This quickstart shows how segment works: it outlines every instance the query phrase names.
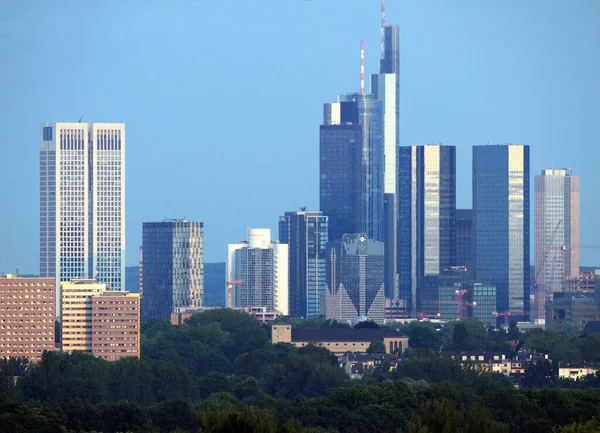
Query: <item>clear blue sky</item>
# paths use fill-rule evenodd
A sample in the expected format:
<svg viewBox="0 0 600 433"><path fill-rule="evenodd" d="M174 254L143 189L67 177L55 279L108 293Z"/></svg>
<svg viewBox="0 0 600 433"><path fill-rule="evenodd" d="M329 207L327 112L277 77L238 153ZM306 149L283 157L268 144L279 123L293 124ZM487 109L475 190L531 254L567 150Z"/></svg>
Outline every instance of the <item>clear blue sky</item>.
<svg viewBox="0 0 600 433"><path fill-rule="evenodd" d="M360 39L366 40L366 74L377 72L379 51L379 0L161 0L93 1L1 0L0 5L0 180L0 265L11 271L17 263L25 274L38 272L38 126L42 122L85 120L127 123L127 265L136 265L142 222L178 217L205 222L205 261L225 261L227 244L244 239L246 226L276 228L279 214L303 206L318 209L318 133L323 103L334 99L337 93L359 90ZM600 169L600 72L600 0L508 0L504 1L388 0L387 22L401 26L401 145L440 143L458 146L458 206L471 206L471 145L488 143L530 144L532 176L549 164L571 167L581 178L581 242L600 245ZM582 251L582 264L600 264L600 250Z"/></svg>

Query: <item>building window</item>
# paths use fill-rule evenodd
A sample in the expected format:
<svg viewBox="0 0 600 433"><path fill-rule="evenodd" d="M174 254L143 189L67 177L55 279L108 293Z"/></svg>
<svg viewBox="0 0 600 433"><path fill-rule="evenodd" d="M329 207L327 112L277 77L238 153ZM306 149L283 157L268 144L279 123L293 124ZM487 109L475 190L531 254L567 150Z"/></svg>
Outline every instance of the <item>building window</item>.
<svg viewBox="0 0 600 433"><path fill-rule="evenodd" d="M52 139L52 127L43 127L43 141L51 141Z"/></svg>

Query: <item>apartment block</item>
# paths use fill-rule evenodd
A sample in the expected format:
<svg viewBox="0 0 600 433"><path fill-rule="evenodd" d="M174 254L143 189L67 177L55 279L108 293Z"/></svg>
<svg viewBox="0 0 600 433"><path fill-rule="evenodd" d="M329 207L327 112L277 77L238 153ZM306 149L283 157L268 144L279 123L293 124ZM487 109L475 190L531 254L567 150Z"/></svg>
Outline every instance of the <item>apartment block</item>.
<svg viewBox="0 0 600 433"><path fill-rule="evenodd" d="M92 337L92 355L109 360L115 360L125 357L139 357L140 351L140 295L119 291L106 291L100 295L92 296L91 303L92 319L91 323Z"/></svg>
<svg viewBox="0 0 600 433"><path fill-rule="evenodd" d="M0 276L0 357L26 357L32 361L40 360L43 352L54 350L55 282L54 278L21 278L10 274L6 276Z"/></svg>
<svg viewBox="0 0 600 433"><path fill-rule="evenodd" d="M140 349L140 301L139 294L132 294L126 291L112 291L107 289L107 285L98 283L94 280L82 280L61 283L61 312L62 348L64 352L80 351L89 353L108 360L116 360L123 357L139 357Z"/></svg>

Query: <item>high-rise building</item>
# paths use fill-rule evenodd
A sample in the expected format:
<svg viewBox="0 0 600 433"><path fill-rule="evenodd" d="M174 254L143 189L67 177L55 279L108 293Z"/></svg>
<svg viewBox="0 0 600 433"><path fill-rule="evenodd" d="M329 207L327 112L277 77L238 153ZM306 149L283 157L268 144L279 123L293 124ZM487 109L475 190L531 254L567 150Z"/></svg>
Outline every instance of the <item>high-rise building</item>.
<svg viewBox="0 0 600 433"><path fill-rule="evenodd" d="M338 102L324 104L324 121L320 128L320 209L329 219L329 240L340 240L345 233L364 233L373 240L383 241L384 175L383 103L373 95L359 94L338 95Z"/></svg>
<svg viewBox="0 0 600 433"><path fill-rule="evenodd" d="M530 219L529 146L512 145L489 145L473 147L473 226L475 277L476 281L496 286L498 313L503 314L508 311L517 321L529 320L530 302Z"/></svg>
<svg viewBox="0 0 600 433"><path fill-rule="evenodd" d="M328 240L328 218L318 211L311 211L302 210L295 212L286 212L284 216L279 218L279 240L281 244L287 244L289 251L289 315L295 317L309 317L321 314L321 301L325 294L326 280L326 248Z"/></svg>
<svg viewBox="0 0 600 433"><path fill-rule="evenodd" d="M60 282L78 278L95 278L100 282L108 284L112 290L124 289L125 277L125 125L121 123L45 123L40 126L40 276L55 278L58 289ZM55 304L59 306L60 294L57 289Z"/></svg>
<svg viewBox="0 0 600 433"><path fill-rule="evenodd" d="M232 307L266 307L269 312L277 311L284 315L289 315L288 285L289 281L289 256L288 245L271 241L271 229L261 229L255 228L248 231L248 241L228 245L227 281L238 281L233 287L232 299L233 303Z"/></svg>
<svg viewBox="0 0 600 433"><path fill-rule="evenodd" d="M184 307L199 307L203 306L204 282L204 264L203 223L178 219L159 222L152 222L144 223L142 237L143 244L142 249L143 277L142 321L152 318L164 320L170 320L170 315L175 308Z"/></svg>
<svg viewBox="0 0 600 433"><path fill-rule="evenodd" d="M364 318L382 324L384 320L385 293L384 288L384 243L366 238L365 234L345 234L341 241L331 242L328 247L326 305L326 318L341 321L352 321L356 319Z"/></svg>
<svg viewBox="0 0 600 433"><path fill-rule="evenodd" d="M371 75L371 91L373 95L383 102L384 150L384 212L383 233L385 245L385 253L386 263L385 276L386 297L392 299L398 298L397 275L397 197L396 190L397 186L396 151L399 143L399 26L382 26L382 49L379 74Z"/></svg>
<svg viewBox="0 0 600 433"><path fill-rule="evenodd" d="M55 278L22 278L10 274L5 276L0 276L0 358L17 357L26 357L33 361L40 360L44 351L54 351L55 332Z"/></svg>
<svg viewBox="0 0 600 433"><path fill-rule="evenodd" d="M535 262L537 291L535 302L536 320L542 321L545 315L544 304L551 300L552 293L561 291L563 281L569 278L575 278L579 276L579 177L571 175L570 169L555 169L549 168L542 170L542 174L535 177Z"/></svg>
<svg viewBox="0 0 600 433"><path fill-rule="evenodd" d="M456 264L455 253L456 171L456 150L455 146L427 145L425 146L408 146L398 148L398 215L399 219L398 234L399 299L405 303L406 310L413 313L420 312L421 291L425 288L424 278L438 275L444 269Z"/></svg>
<svg viewBox="0 0 600 433"><path fill-rule="evenodd" d="M98 296L91 296L92 324L92 355L111 361L126 357L140 357L140 295L123 291L107 291Z"/></svg>
<svg viewBox="0 0 600 433"><path fill-rule="evenodd" d="M455 233L456 237L456 265L466 267L472 276L473 274L473 238L472 233L473 213L472 209L456 209L456 229Z"/></svg>
<svg viewBox="0 0 600 433"><path fill-rule="evenodd" d="M115 360L125 357L140 357L140 301L139 294L133 294L123 290L119 291L108 290L106 284L98 283L94 280L76 280L61 283L62 350L66 352L81 351L109 360Z"/></svg>
<svg viewBox="0 0 600 433"><path fill-rule="evenodd" d="M80 351L92 353L92 296L100 295L108 289L106 283L99 283L92 279L85 280L81 279L61 283L61 302L60 306L62 350L65 352Z"/></svg>

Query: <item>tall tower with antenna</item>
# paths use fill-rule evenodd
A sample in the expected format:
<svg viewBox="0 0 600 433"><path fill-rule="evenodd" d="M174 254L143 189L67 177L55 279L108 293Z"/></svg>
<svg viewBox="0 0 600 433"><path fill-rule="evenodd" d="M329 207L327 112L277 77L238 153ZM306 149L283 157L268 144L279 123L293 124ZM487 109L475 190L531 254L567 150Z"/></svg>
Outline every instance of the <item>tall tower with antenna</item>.
<svg viewBox="0 0 600 433"><path fill-rule="evenodd" d="M385 0L381 0L381 38L380 73L371 75L371 91L376 98L383 102L384 144L384 213L385 270L385 285L386 299L399 299L398 271L398 225L398 202L396 192L397 187L396 154L399 143L399 33L398 26L386 24Z"/></svg>

